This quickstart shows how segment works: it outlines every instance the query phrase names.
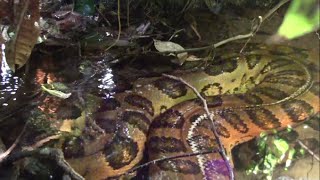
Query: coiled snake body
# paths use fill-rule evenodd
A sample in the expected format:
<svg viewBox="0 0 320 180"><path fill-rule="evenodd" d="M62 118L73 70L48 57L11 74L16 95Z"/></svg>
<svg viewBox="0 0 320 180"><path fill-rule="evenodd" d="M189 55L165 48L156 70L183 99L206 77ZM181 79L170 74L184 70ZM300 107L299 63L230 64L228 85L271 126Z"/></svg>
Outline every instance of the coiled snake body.
<svg viewBox="0 0 320 180"><path fill-rule="evenodd" d="M95 120L96 124L103 129L104 133L80 142L85 145L82 150L66 155L70 164L87 179L103 179L118 177L138 165L142 158L145 148L147 148L150 160L168 157L178 156L189 153L198 153L198 155L171 159L159 162L150 166L150 179L228 179L227 174L221 169L225 169L220 156L216 151L218 146L212 130L212 123L207 117L201 102L197 99L193 91L182 82L164 77L140 79L135 82L133 90L118 94L112 99L108 99L97 114ZM265 132L281 129L304 121L314 114L319 113L319 84L318 67L314 62L310 61L306 51L282 46L276 46L268 47L261 45L255 49L242 55L230 54L215 60L202 71L198 71L175 75L182 78L196 88L206 99L219 136L228 155L234 146L258 136L261 132ZM213 153L200 154L209 151Z"/></svg>

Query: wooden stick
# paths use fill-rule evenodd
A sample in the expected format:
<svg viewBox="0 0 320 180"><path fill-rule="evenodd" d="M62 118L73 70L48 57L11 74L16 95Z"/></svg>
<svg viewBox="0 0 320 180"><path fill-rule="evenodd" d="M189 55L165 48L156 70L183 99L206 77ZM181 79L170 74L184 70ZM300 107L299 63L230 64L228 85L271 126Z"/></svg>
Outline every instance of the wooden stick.
<svg viewBox="0 0 320 180"><path fill-rule="evenodd" d="M219 151L222 157L225 162L229 172L229 176L230 180L234 180L234 175L233 170L230 163L228 159L225 151L222 144L217 132L214 121L208 108L206 100L205 100L197 90L197 89L184 80L182 78L171 75L165 74L161 74L164 76L172 79L177 80L183 83L191 89L193 90L193 91L202 102L208 118L211 120L213 127L213 132L219 147Z"/></svg>

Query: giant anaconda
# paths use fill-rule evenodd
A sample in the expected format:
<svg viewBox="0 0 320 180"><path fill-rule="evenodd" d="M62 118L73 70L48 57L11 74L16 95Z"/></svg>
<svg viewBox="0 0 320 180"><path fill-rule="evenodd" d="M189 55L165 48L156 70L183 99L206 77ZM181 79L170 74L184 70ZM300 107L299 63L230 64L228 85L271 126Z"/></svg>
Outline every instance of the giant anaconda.
<svg viewBox="0 0 320 180"><path fill-rule="evenodd" d="M227 175L220 170L224 168L219 153L215 153L217 149L217 144L212 129L212 124L206 116L201 102L196 97L193 91L181 82L165 77L137 79L132 90L117 94L111 99L107 100L95 117L96 124L103 129L104 133L90 138L79 143L84 145L81 151L65 153L69 162L75 169L87 179L105 179L120 176L139 164L143 157L146 148L148 152L149 160L199 152L200 155L176 158L159 162L150 166L150 179L228 179ZM185 73L174 73L174 75L182 78L196 88L207 100L214 122L223 145L229 156L233 147L256 137L262 132L277 130L303 122L313 115L319 112L319 78L318 59L312 60L308 55L307 51L283 46L275 46L269 47L262 45L242 54L230 54L217 58L202 71L196 71ZM213 153L201 154L201 153L211 151Z"/></svg>

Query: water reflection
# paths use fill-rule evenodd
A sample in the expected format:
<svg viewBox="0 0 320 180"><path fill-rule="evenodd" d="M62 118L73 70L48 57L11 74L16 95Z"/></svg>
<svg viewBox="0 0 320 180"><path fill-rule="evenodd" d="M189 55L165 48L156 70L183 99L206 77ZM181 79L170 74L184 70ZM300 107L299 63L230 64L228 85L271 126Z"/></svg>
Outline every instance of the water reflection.
<svg viewBox="0 0 320 180"><path fill-rule="evenodd" d="M8 64L6 60L5 53L5 46L3 43L1 46L1 51L2 57L1 61L0 80L0 103L2 107L8 106L8 99L14 95L15 95L18 89L21 85L22 84L22 80L19 77L15 76L14 75L13 71L10 69ZM16 98L12 98L13 101L16 101Z"/></svg>
<svg viewBox="0 0 320 180"><path fill-rule="evenodd" d="M104 73L101 78L100 78L97 80L101 83L98 86L99 89L104 90L113 90L111 89L115 88L115 83L113 79L112 69L110 68L106 68Z"/></svg>

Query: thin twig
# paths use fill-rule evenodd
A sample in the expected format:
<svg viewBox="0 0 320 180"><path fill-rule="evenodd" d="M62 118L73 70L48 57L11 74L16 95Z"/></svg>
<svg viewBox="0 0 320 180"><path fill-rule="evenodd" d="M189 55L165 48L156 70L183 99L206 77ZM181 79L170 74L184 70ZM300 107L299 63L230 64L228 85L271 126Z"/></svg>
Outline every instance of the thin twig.
<svg viewBox="0 0 320 180"><path fill-rule="evenodd" d="M49 157L55 160L58 166L60 166L64 171L70 175L72 179L79 180L86 180L81 175L77 173L65 159L63 153L60 149L48 148L44 148L39 151L39 155L43 155L44 156Z"/></svg>
<svg viewBox="0 0 320 180"><path fill-rule="evenodd" d="M71 179L80 180L84 180L84 178L74 170L71 166L65 159L63 153L60 149L52 148L40 148L42 149L37 149L29 151L22 151L16 152L11 155L6 159L2 162L5 164L11 163L26 157L33 157L37 156L43 158L48 158L54 160L58 166L62 168L66 174L70 175Z"/></svg>
<svg viewBox="0 0 320 180"><path fill-rule="evenodd" d="M213 125L213 132L216 139L217 143L218 144L220 153L224 161L225 162L229 172L229 176L230 180L234 180L234 175L233 170L228 159L225 151L222 144L216 129L213 118L212 117L210 112L209 111L206 100L205 100L197 90L197 89L184 80L182 78L171 75L165 74L161 74L164 76L172 79L177 80L181 82L187 86L191 89L192 89L195 94L196 94L198 98L200 98L204 106L204 110L206 111L207 116L211 121Z"/></svg>
<svg viewBox="0 0 320 180"><path fill-rule="evenodd" d="M258 18L259 18L259 22L257 26L253 26L253 28L250 34L251 34L247 40L244 45L241 49L239 53L242 54L243 51L252 38L260 28L263 21L263 19L260 15Z"/></svg>
<svg viewBox="0 0 320 180"><path fill-rule="evenodd" d="M299 140L297 140L297 141L301 147L308 151L308 153L312 155L317 161L320 161L319 155L318 157L312 150L311 150L302 142Z"/></svg>
<svg viewBox="0 0 320 180"><path fill-rule="evenodd" d="M212 153L216 153L220 151L218 150L209 150L211 151L206 151L198 152L188 153L180 155L170 156L157 159L150 161L135 167L136 168L133 168L129 171L122 175L119 176L124 176L136 171L140 169L148 166L152 164L155 164L161 162L170 160L179 158L190 157L199 155L203 155Z"/></svg>
<svg viewBox="0 0 320 180"><path fill-rule="evenodd" d="M172 34L168 40L168 41L172 41L170 40L176 36L176 34L177 34L182 31L185 31L185 29L180 29L178 30L177 30Z"/></svg>
<svg viewBox="0 0 320 180"><path fill-rule="evenodd" d="M283 0L281 1L264 15L265 16L260 16L258 17L259 21L257 25L254 25L250 33L248 34L252 34L251 35L246 42L240 51L240 53L242 53L246 46L250 41L254 35L258 32L263 22L267 19L283 5L289 1L291 0Z"/></svg>
<svg viewBox="0 0 320 180"><path fill-rule="evenodd" d="M105 51L107 51L117 44L118 40L119 42L121 31L121 25L120 10L120 0L118 0L117 3L118 7L117 11L118 15L117 13L118 17L118 32L117 39L112 43L114 44L111 44L108 48L107 47Z"/></svg>
<svg viewBox="0 0 320 180"><path fill-rule="evenodd" d="M61 136L61 134L57 134L55 135L49 136L36 142L36 143L30 146L24 147L21 149L25 150L29 150L28 151L34 150L42 146L46 143L52 140L55 140L60 138Z"/></svg>
<svg viewBox="0 0 320 180"><path fill-rule="evenodd" d="M17 145L19 142L21 138L25 131L26 127L26 126L25 124L21 132L14 142L10 147L10 148L5 151L4 153L0 154L0 165L4 159L8 157L8 156Z"/></svg>
<svg viewBox="0 0 320 180"><path fill-rule="evenodd" d="M97 11L99 14L108 25L110 28L112 26L110 22L104 15L104 13L103 15L101 11L100 13L100 10L96 7L95 7Z"/></svg>
<svg viewBox="0 0 320 180"><path fill-rule="evenodd" d="M276 11L282 6L289 1L291 0L283 0L281 1L275 6L270 10L268 12L264 17L263 15L262 21L266 20L268 18Z"/></svg>
<svg viewBox="0 0 320 180"><path fill-rule="evenodd" d="M254 26L253 27L250 33L241 35L238 35L224 40L214 44L208 45L210 46L205 46L197 48L190 48L178 51L170 51L158 52L161 54L177 54L185 52L192 52L204 50L214 48L216 48L230 42L242 39L244 39L252 37L259 29L262 23L268 18L277 10L283 5L289 1L291 0L283 0L280 2L274 7L271 10L267 12L267 14L261 17L260 15L259 20L259 21L258 25Z"/></svg>

